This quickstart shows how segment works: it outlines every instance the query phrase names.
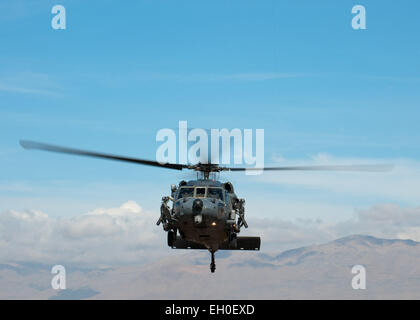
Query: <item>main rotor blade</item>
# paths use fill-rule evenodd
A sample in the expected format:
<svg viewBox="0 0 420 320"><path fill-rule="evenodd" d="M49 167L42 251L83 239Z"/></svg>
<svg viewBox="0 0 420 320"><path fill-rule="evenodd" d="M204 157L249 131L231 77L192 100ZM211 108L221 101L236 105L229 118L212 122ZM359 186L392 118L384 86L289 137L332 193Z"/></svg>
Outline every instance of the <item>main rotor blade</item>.
<svg viewBox="0 0 420 320"><path fill-rule="evenodd" d="M188 167L187 165L175 164L165 163L167 164L162 164L156 161L127 157L115 155L83 150L64 147L42 143L33 141L21 140L20 143L21 146L26 149L34 149L47 151L61 153L92 157L127 162L151 166L168 168L170 169L181 170Z"/></svg>
<svg viewBox="0 0 420 320"><path fill-rule="evenodd" d="M263 170L266 171L349 171L372 172L384 172L391 171L394 166L389 164L373 164L371 165L325 165L303 166L285 166L275 167L253 168L223 168L223 170L230 171Z"/></svg>

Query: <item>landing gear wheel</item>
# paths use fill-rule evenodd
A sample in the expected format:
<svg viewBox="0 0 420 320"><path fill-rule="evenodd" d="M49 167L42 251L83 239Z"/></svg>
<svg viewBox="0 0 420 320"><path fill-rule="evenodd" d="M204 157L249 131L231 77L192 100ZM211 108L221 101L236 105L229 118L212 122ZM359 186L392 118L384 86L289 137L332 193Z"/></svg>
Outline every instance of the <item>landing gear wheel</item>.
<svg viewBox="0 0 420 320"><path fill-rule="evenodd" d="M168 231L167 240L167 242L168 246L173 247L173 246L175 239L175 232L173 231Z"/></svg>

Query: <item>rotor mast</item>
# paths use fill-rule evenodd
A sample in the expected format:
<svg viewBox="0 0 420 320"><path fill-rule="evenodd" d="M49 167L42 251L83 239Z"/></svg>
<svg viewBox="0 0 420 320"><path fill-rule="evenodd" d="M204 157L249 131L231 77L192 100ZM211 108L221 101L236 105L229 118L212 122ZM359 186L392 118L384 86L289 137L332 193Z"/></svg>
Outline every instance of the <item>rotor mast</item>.
<svg viewBox="0 0 420 320"><path fill-rule="evenodd" d="M188 169L192 169L198 172L202 173L202 178L203 176L204 180L209 180L210 178L210 173L214 173L219 172L223 170L223 168L218 166L217 164L207 163L199 163L197 164L188 166Z"/></svg>

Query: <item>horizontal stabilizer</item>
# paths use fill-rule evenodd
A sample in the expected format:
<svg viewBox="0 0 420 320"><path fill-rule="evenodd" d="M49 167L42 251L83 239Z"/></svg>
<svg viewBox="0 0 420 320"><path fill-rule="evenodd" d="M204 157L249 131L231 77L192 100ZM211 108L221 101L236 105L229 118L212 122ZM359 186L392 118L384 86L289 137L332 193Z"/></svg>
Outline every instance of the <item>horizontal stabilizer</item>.
<svg viewBox="0 0 420 320"><path fill-rule="evenodd" d="M232 249L232 242L230 247L228 248L221 248L219 249L234 250L260 250L260 247L261 241L260 237L253 237L244 236L240 237L236 237L236 247Z"/></svg>
<svg viewBox="0 0 420 320"><path fill-rule="evenodd" d="M260 237L249 237L243 236L245 237L238 237L230 243L225 242L218 248L221 250L260 250L260 246L261 242ZM176 240L173 242L172 249L208 249L204 245L190 241L184 240L178 236Z"/></svg>

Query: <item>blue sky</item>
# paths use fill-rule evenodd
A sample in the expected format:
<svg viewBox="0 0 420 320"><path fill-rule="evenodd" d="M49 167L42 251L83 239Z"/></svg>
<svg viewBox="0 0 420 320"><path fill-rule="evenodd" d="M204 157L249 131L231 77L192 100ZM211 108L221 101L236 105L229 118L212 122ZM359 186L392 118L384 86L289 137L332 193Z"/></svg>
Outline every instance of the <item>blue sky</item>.
<svg viewBox="0 0 420 320"><path fill-rule="evenodd" d="M250 215L257 211L262 216L298 217L332 219L337 216L348 217L355 209L385 202L411 206L419 205L414 190L418 187L420 148L419 150L420 55L418 2L370 1L219 1L129 1L122 4L116 1L4 1L0 5L0 210L31 208L56 216L82 213L97 207L116 206L128 200L135 200L147 209L157 210L161 196L169 192L169 185L191 175L152 168L24 150L17 144L20 138L153 159L158 145L154 138L160 128L176 128L179 120L187 120L190 127L209 128L265 129L265 164L319 163L378 162L395 163L404 168L381 176L357 174L310 173L249 177L229 175L240 195L246 198ZM51 9L54 4L63 4L67 12L67 30L51 29ZM351 8L357 4L365 5L367 12L367 30L353 30Z"/></svg>

